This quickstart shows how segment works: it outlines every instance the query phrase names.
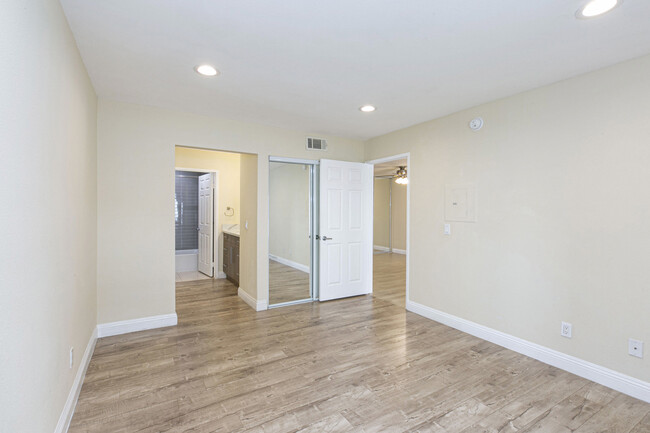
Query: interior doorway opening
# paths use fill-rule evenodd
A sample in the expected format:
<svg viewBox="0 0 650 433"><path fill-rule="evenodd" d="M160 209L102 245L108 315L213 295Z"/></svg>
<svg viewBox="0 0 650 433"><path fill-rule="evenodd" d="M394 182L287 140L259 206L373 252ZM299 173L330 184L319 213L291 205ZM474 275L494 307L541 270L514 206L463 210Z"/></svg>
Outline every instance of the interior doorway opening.
<svg viewBox="0 0 650 433"><path fill-rule="evenodd" d="M369 162L374 165L373 220L373 266L374 296L405 308L408 297L408 284L407 279L408 257L409 187L410 183L409 168L409 154L403 154Z"/></svg>
<svg viewBox="0 0 650 433"><path fill-rule="evenodd" d="M176 283L183 283L208 280L219 281L224 284L228 281L235 294L240 286L239 256L241 252L240 241L240 227L242 194L241 187L241 163L243 154L178 146L175 150L176 185L174 198L176 231Z"/></svg>

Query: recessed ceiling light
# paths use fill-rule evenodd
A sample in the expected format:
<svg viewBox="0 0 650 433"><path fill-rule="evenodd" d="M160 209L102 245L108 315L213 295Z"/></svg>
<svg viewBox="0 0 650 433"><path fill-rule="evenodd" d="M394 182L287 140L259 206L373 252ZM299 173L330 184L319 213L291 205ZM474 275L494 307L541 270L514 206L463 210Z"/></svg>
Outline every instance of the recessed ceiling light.
<svg viewBox="0 0 650 433"><path fill-rule="evenodd" d="M592 18L603 14L610 11L622 3L623 0L591 0L584 6L576 12L576 16L583 19L588 18Z"/></svg>
<svg viewBox="0 0 650 433"><path fill-rule="evenodd" d="M368 113L368 112L372 112L376 110L376 109L374 106L370 105L364 105L359 108L360 111Z"/></svg>
<svg viewBox="0 0 650 433"><path fill-rule="evenodd" d="M200 74L206 76L215 76L219 74L219 71L211 65L203 64L204 65L199 65L195 67L195 71Z"/></svg>

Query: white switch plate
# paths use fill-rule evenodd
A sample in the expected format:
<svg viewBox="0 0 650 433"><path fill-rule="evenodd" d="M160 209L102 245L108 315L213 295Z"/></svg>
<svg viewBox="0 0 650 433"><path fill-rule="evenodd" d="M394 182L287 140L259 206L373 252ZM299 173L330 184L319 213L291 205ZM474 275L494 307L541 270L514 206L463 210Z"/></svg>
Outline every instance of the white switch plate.
<svg viewBox="0 0 650 433"><path fill-rule="evenodd" d="M567 338L571 338L572 336L572 324L566 322L562 322L561 333L562 336Z"/></svg>
<svg viewBox="0 0 650 433"><path fill-rule="evenodd" d="M643 343L642 341L633 339L629 339L628 342L628 351L630 355L640 358L643 358Z"/></svg>
<svg viewBox="0 0 650 433"><path fill-rule="evenodd" d="M74 348L72 347L70 347L69 358L69 368L72 369L74 364Z"/></svg>
<svg viewBox="0 0 650 433"><path fill-rule="evenodd" d="M450 224L446 223L444 225L444 234L446 235L450 235L451 233L451 229Z"/></svg>

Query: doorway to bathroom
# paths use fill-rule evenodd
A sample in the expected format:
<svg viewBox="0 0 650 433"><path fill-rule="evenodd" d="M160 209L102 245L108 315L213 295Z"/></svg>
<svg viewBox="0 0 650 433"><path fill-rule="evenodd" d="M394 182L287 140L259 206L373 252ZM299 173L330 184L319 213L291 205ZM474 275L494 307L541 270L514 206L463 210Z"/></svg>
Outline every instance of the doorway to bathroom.
<svg viewBox="0 0 650 433"><path fill-rule="evenodd" d="M241 155L236 153L177 146L175 150L175 195L174 200L175 212L176 282L183 282L210 279L228 279L237 289L239 285L239 238Z"/></svg>

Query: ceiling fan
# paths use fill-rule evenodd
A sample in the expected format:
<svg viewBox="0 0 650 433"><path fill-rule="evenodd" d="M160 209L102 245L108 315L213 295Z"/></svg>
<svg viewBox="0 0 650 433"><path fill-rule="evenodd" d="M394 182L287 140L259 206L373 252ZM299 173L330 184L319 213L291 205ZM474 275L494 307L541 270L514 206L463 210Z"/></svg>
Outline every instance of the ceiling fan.
<svg viewBox="0 0 650 433"><path fill-rule="evenodd" d="M408 180L406 166L397 166L399 167L396 173L393 177L395 179L395 183L399 184L404 185L408 184Z"/></svg>

